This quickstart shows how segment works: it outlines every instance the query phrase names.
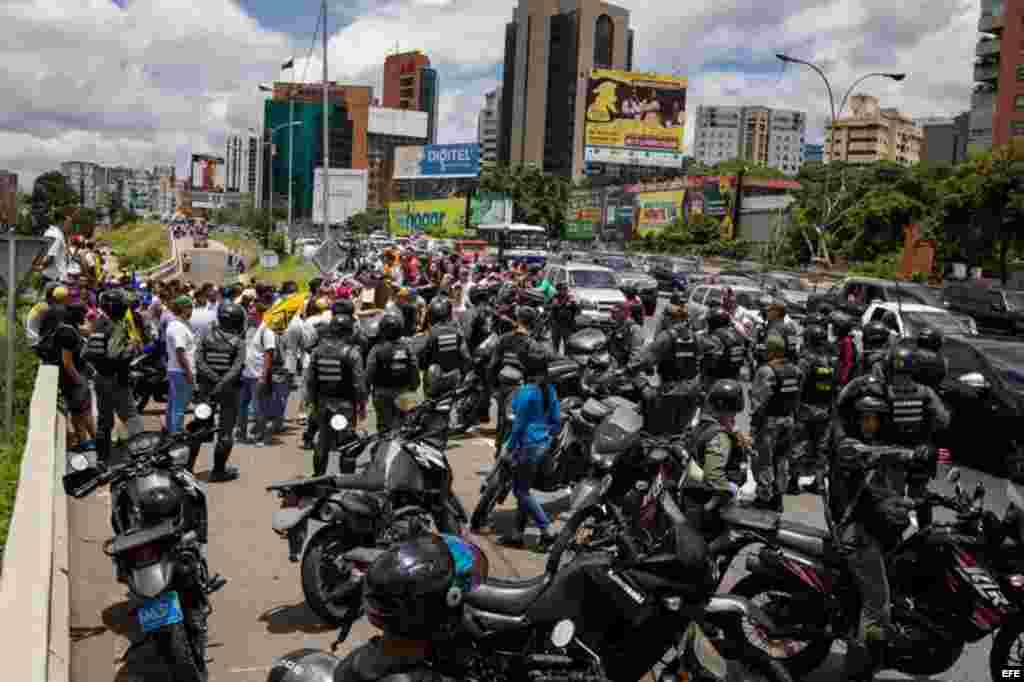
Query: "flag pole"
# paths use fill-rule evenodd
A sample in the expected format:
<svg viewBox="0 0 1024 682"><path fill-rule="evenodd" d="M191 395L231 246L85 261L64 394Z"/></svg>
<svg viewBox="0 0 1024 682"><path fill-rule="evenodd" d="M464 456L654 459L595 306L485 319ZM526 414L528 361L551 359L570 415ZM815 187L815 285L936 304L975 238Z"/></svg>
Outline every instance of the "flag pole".
<svg viewBox="0 0 1024 682"><path fill-rule="evenodd" d="M323 238L325 243L329 240L329 213L329 122L329 96L328 73L328 59L327 0L323 0L322 9L324 20L322 36L323 52L323 169L322 173L323 199Z"/></svg>

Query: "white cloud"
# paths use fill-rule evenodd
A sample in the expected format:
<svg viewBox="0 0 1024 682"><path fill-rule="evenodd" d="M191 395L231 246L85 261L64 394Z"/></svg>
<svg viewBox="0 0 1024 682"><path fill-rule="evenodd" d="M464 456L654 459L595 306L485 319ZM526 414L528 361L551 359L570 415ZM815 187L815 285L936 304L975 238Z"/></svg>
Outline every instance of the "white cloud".
<svg viewBox="0 0 1024 682"><path fill-rule="evenodd" d="M232 0L132 0L123 11L110 0L6 0L0 6L4 38L0 46L0 165L21 173L24 187L38 174L71 159L144 166L184 158L191 151L216 151L224 136L258 124L262 109L257 84L280 78L279 64L295 55L294 77L316 82L321 76L319 44L307 64L310 36L295 39L267 29ZM790 65L783 72L773 53L783 52L822 64L840 95L857 76L873 71L906 71L903 84L871 79L861 89L912 115L954 114L968 107L979 6L976 0L913 0L895 5L887 0L792 0L760 4L749 0L700 0L682 5L653 0L620 0L632 13L637 69L687 73L691 79L690 113L700 104L762 104L806 110L812 117L807 137L819 141L828 109L822 83L811 70ZM504 26L512 17L515 0L337 0L331 15L330 78L380 86L382 61L397 48L424 50L440 73L440 141L474 140L477 117L485 92L497 86L504 46Z"/></svg>

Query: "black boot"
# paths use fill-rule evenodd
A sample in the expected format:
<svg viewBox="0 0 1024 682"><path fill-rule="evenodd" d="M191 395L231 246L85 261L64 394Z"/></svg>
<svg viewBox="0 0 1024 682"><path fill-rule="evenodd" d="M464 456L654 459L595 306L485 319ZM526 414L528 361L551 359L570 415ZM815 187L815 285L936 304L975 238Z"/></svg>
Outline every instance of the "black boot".
<svg viewBox="0 0 1024 682"><path fill-rule="evenodd" d="M237 467L227 464L231 449L231 445L227 443L218 442L215 448L214 455L214 465L209 477L210 482L226 482L239 478L239 471Z"/></svg>
<svg viewBox="0 0 1024 682"><path fill-rule="evenodd" d="M109 466L112 448L112 442L110 434L98 434L95 441L96 449L96 458L98 463Z"/></svg>

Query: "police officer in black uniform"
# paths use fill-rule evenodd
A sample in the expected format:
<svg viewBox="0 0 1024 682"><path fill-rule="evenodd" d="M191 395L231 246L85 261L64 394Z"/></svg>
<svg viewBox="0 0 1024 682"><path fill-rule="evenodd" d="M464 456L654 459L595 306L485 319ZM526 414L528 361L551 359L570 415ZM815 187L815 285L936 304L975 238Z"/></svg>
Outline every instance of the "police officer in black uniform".
<svg viewBox="0 0 1024 682"><path fill-rule="evenodd" d="M487 374L489 385L498 387L497 402L498 415L495 448L499 451L505 437L507 428L507 401L525 378L524 371L520 359L521 355L531 344L530 329L537 319L538 313L534 308L527 306L519 306L515 312L515 326L499 338L489 364ZM502 381L502 375L518 376L518 382Z"/></svg>
<svg viewBox="0 0 1024 682"><path fill-rule="evenodd" d="M863 355L860 367L860 374L872 373L880 378L884 378L884 368L888 360L891 338L891 334L888 328L880 322L874 321L864 326L862 333L862 339Z"/></svg>
<svg viewBox="0 0 1024 682"><path fill-rule="evenodd" d="M786 345L785 353L788 360L795 363L799 361L799 336L796 327L785 320L786 314L786 304L779 300L773 300L767 309L766 336L775 335L782 337Z"/></svg>
<svg viewBox="0 0 1024 682"><path fill-rule="evenodd" d="M200 394L208 397L219 406L218 438L214 451L214 464L208 480L214 482L222 482L236 479L239 475L238 467L227 465L233 445L233 435L238 415L242 371L244 367L246 352L244 334L247 314L240 305L228 302L222 305L217 314L217 322L207 335L200 339L196 354L197 380ZM199 452L200 444L191 446L189 469L192 470Z"/></svg>
<svg viewBox="0 0 1024 682"><path fill-rule="evenodd" d="M940 394L948 374L948 361L941 353L943 345L943 335L938 331L929 327L925 327L916 336L917 358L915 380Z"/></svg>
<svg viewBox="0 0 1024 682"><path fill-rule="evenodd" d="M330 424L331 418L338 413L348 420L348 431L355 428L357 411L361 411L366 395L364 371L361 351L351 339L355 321L351 316L340 314L332 309L332 318L310 359L311 368L307 378L307 395L315 396L315 410L319 437L314 458L314 476L326 474L329 455L334 445L337 434ZM342 473L351 473L356 465L353 458L340 463Z"/></svg>
<svg viewBox="0 0 1024 682"><path fill-rule="evenodd" d="M115 413L121 419L131 436L141 432L144 426L135 403L128 371L130 363L142 350L130 337L126 315L128 303L125 293L120 290L108 290L99 296L99 306L106 316L98 318L95 330L86 341L82 356L95 369L94 388L97 399L97 431L96 442L97 460L108 463L111 453Z"/></svg>
<svg viewBox="0 0 1024 682"><path fill-rule="evenodd" d="M624 301L612 310L612 326L608 335L608 351L620 367L624 367L634 360L644 343L643 332L641 326L637 325L632 316L632 307L630 303Z"/></svg>
<svg viewBox="0 0 1024 682"><path fill-rule="evenodd" d="M805 461L814 467L814 491L819 493L827 465L828 432L831 420L831 409L837 390L836 359L829 353L827 332L822 326L810 325L804 331L804 349L800 363L804 378L798 417L807 438ZM789 494L799 494L798 477L793 476L790 481Z"/></svg>
<svg viewBox="0 0 1024 682"><path fill-rule="evenodd" d="M461 373L462 369L470 366L472 361L462 330L452 319L452 304L447 298L438 296L430 305L429 314L432 325L425 344L420 352L419 365L423 371L428 371L432 365L437 365L442 376L455 372ZM428 397L432 397L432 386L425 386Z"/></svg>
<svg viewBox="0 0 1024 682"><path fill-rule="evenodd" d="M757 481L757 497L756 506L781 512L783 507L783 493L788 490L790 470L790 452L796 411L799 405L803 374L799 366L786 358L786 341L772 333L766 340L768 362L757 371L751 389L751 426L755 433L755 477Z"/></svg>
<svg viewBox="0 0 1024 682"><path fill-rule="evenodd" d="M661 395L653 398L661 409L645 409L647 425L646 429L654 434L660 431L657 427L677 432L691 422L701 399L701 346L689 322L686 306L670 305L669 309L673 322L672 326L657 335L628 368L631 373L655 366L662 380Z"/></svg>
<svg viewBox="0 0 1024 682"><path fill-rule="evenodd" d="M720 379L739 380L741 371L747 360L746 343L734 327L730 316L722 307L715 307L709 311L707 318L709 343L714 349L712 362L707 369L707 378L709 385Z"/></svg>
<svg viewBox="0 0 1024 682"><path fill-rule="evenodd" d="M395 427L400 416L397 404L398 395L406 391L414 391L418 389L420 379L413 350L409 341L401 336L405 325L399 312L387 312L380 321L379 341L370 351L366 368L367 389L372 393L374 407L377 417L377 430L382 433Z"/></svg>

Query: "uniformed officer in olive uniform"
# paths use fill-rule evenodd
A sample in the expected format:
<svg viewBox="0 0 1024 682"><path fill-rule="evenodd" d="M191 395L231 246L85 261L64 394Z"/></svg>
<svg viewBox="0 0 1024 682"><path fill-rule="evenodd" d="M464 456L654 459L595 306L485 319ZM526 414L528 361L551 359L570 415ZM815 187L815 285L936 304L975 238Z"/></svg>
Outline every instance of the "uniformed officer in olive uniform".
<svg viewBox="0 0 1024 682"><path fill-rule="evenodd" d="M815 478L813 490L820 493L827 465L828 436L833 401L837 392L837 360L829 351L827 331L821 326L811 325L804 330L805 345L800 364L804 377L798 418L803 427L807 440L805 459L812 467ZM799 494L798 477L792 476L789 488L790 494Z"/></svg>
<svg viewBox="0 0 1024 682"><path fill-rule="evenodd" d="M755 433L755 477L757 481L757 506L782 512L783 496L788 488L790 470L789 459L796 411L799 405L803 374L798 365L788 360L786 356L786 341L778 335L770 334L765 341L769 361L757 371L752 384L751 393L752 411L751 426Z"/></svg>
<svg viewBox="0 0 1024 682"><path fill-rule="evenodd" d="M403 338L404 322L399 312L387 312L381 319L379 329L379 342L370 350L366 370L367 389L372 393L374 407L377 417L377 429L379 433L396 427L400 415L398 410L397 401L400 394L407 391L416 391L419 387L419 376L413 350L408 339Z"/></svg>
<svg viewBox="0 0 1024 682"><path fill-rule="evenodd" d="M786 321L786 305L781 301L774 299L767 309L766 335L770 336L774 334L782 338L785 343L785 355L788 360L795 363L799 361L799 335L795 326Z"/></svg>

